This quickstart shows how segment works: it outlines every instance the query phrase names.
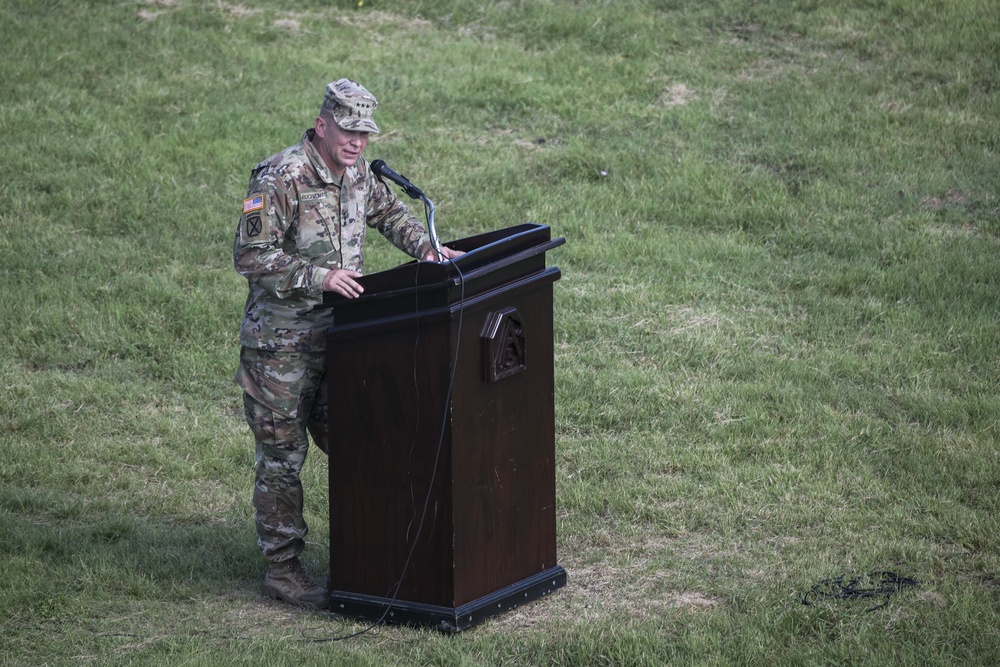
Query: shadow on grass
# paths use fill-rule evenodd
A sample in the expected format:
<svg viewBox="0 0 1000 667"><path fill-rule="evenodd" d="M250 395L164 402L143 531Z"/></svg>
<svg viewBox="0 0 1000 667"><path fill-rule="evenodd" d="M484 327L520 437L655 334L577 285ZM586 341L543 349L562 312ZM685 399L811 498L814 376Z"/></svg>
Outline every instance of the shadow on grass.
<svg viewBox="0 0 1000 667"><path fill-rule="evenodd" d="M47 619L54 615L98 613L98 609L134 603L236 598L258 599L264 563L256 547L252 517L214 516L201 523L186 517L128 515L118 510L102 508L100 500L67 500L67 495L29 487L0 488L0 558L5 562L6 586L0 598L0 613L23 621Z"/></svg>

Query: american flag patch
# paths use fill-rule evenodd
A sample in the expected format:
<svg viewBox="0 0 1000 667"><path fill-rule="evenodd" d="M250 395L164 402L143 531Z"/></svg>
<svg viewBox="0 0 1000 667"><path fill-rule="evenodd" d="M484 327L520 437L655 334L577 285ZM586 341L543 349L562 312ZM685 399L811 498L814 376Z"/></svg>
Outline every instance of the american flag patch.
<svg viewBox="0 0 1000 667"><path fill-rule="evenodd" d="M248 198L243 201L243 212L244 214L262 209L264 205L264 200L263 195L255 195L249 198Z"/></svg>

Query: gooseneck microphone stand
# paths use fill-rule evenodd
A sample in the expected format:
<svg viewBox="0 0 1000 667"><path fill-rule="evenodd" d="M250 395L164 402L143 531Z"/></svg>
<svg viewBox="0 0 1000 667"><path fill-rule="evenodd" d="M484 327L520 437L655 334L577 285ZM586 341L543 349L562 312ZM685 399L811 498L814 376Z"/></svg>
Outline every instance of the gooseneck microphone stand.
<svg viewBox="0 0 1000 667"><path fill-rule="evenodd" d="M428 221L429 233L432 246L437 256L437 261L441 262L445 261L439 239L436 230L434 220L434 205L432 201L424 195L420 195L420 199L424 202L425 208L425 215Z"/></svg>
<svg viewBox="0 0 1000 667"><path fill-rule="evenodd" d="M376 159L370 165L371 169L377 176L391 180L402 188L407 195L414 199L418 199L424 202L426 216L428 221L429 233L432 246L437 256L437 262L445 261L439 239L436 230L434 220L434 204L420 189L415 186L404 176L394 171L381 159Z"/></svg>

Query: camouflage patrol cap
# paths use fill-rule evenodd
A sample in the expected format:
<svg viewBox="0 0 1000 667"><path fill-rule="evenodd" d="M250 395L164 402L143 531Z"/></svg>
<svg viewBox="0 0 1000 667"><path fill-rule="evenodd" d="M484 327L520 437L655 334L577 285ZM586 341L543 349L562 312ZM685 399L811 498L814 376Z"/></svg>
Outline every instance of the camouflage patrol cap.
<svg viewBox="0 0 1000 667"><path fill-rule="evenodd" d="M378 133L379 129L373 120L373 116L378 103L376 99L369 91L359 84L346 78L342 78L327 85L320 112L330 112L338 126L345 130Z"/></svg>

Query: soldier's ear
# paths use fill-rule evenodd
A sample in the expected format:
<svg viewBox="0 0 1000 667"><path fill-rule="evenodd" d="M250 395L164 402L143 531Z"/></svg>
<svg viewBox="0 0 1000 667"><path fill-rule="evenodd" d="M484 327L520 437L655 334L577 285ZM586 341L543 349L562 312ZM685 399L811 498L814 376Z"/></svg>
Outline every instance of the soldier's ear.
<svg viewBox="0 0 1000 667"><path fill-rule="evenodd" d="M316 136L321 139L325 137L326 124L326 120L321 116L317 116L314 122L314 128Z"/></svg>

